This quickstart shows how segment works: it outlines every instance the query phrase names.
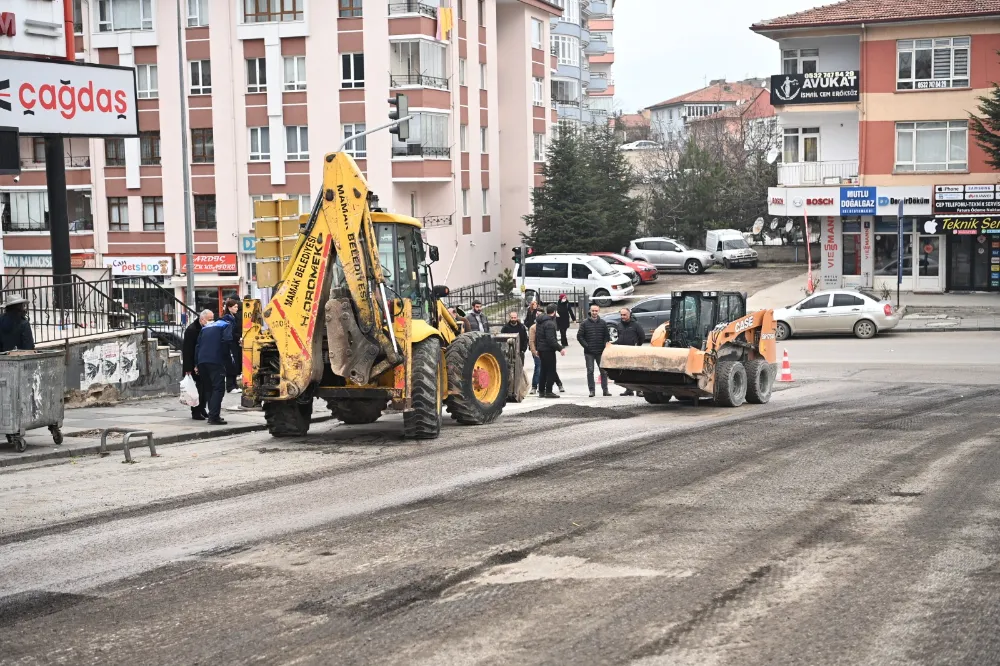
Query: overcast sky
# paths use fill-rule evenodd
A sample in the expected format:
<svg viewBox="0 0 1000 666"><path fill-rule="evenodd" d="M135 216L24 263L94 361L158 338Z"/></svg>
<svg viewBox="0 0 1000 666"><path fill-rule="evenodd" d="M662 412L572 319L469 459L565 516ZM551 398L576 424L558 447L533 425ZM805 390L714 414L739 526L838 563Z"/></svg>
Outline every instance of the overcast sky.
<svg viewBox="0 0 1000 666"><path fill-rule="evenodd" d="M625 112L633 112L677 95L703 87L709 79L726 78L731 81L753 76L767 76L781 72L777 43L750 31L748 26L759 21L827 4L832 0L618 0L615 5L614 45L616 58L613 68L616 107Z"/></svg>

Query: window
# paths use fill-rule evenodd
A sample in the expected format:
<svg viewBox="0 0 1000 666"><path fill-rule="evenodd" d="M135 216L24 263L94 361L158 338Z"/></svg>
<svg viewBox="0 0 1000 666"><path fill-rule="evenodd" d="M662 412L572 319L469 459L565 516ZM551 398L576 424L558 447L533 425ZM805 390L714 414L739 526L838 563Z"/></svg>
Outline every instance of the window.
<svg viewBox="0 0 1000 666"><path fill-rule="evenodd" d="M488 153L488 127L480 127L480 131L481 153L485 154Z"/></svg>
<svg viewBox="0 0 1000 666"><path fill-rule="evenodd" d="M466 67L467 63L465 58L459 58L459 85L466 85Z"/></svg>
<svg viewBox="0 0 1000 666"><path fill-rule="evenodd" d="M464 124L461 124L459 133L460 139L460 152L468 152L468 136L467 138L468 130L468 126Z"/></svg>
<svg viewBox="0 0 1000 666"><path fill-rule="evenodd" d="M269 127L255 127L249 128L250 140L249 161L264 161L270 159Z"/></svg>
<svg viewBox="0 0 1000 666"><path fill-rule="evenodd" d="M410 138L404 143L399 141L397 136L393 135L392 154L397 157L402 156L419 156L435 158L450 157L450 118L447 114L420 112L412 113L413 117L409 122Z"/></svg>
<svg viewBox="0 0 1000 666"><path fill-rule="evenodd" d="M344 151L356 159L367 159L367 145L366 141L367 137L361 137L345 146ZM366 126L365 123L343 124L343 135L346 140L358 134L363 134L366 130Z"/></svg>
<svg viewBox="0 0 1000 666"><path fill-rule="evenodd" d="M533 158L535 162L545 162L545 135L540 133L535 133L533 137Z"/></svg>
<svg viewBox="0 0 1000 666"><path fill-rule="evenodd" d="M832 307L853 307L865 305L865 301L860 297L849 294L834 293L833 298Z"/></svg>
<svg viewBox="0 0 1000 666"><path fill-rule="evenodd" d="M802 49L800 50L793 49L782 51L783 63L782 74L795 74L814 73L818 71L818 62L819 54L818 49Z"/></svg>
<svg viewBox="0 0 1000 666"><path fill-rule="evenodd" d="M73 26L75 35L83 35L82 5L82 0L73 0L73 11L74 21Z"/></svg>
<svg viewBox="0 0 1000 666"><path fill-rule="evenodd" d="M251 58L246 60L247 80L247 93L265 93L267 87L266 64L266 58Z"/></svg>
<svg viewBox="0 0 1000 666"><path fill-rule="evenodd" d="M160 165L160 131L148 131L146 132L139 132L140 148L141 159L140 164L143 166L156 166Z"/></svg>
<svg viewBox="0 0 1000 666"><path fill-rule="evenodd" d="M816 296L806 301L799 306L799 310L807 310L824 308L828 306L830 298L830 294L825 294Z"/></svg>
<svg viewBox="0 0 1000 666"><path fill-rule="evenodd" d="M190 62L191 70L191 95L204 95L211 94L211 68L209 59Z"/></svg>
<svg viewBox="0 0 1000 666"><path fill-rule="evenodd" d="M544 78L533 77L533 106L544 106Z"/></svg>
<svg viewBox="0 0 1000 666"><path fill-rule="evenodd" d="M469 217L469 212L468 189L462 189L462 211L463 217Z"/></svg>
<svg viewBox="0 0 1000 666"><path fill-rule="evenodd" d="M136 65L137 79L137 99L152 99L158 97L158 78L157 65L153 64L142 64Z"/></svg>
<svg viewBox="0 0 1000 666"><path fill-rule="evenodd" d="M32 137L31 141L32 157L32 161L36 164L45 164L45 139L42 137Z"/></svg>
<svg viewBox="0 0 1000 666"><path fill-rule="evenodd" d="M588 266L583 264L572 264L571 273L573 279L581 279L585 280L589 278L592 272Z"/></svg>
<svg viewBox="0 0 1000 666"><path fill-rule="evenodd" d="M485 217L490 214L489 199L489 189L485 187L482 191L482 213Z"/></svg>
<svg viewBox="0 0 1000 666"><path fill-rule="evenodd" d="M308 151L308 128L305 126L286 126L286 160L307 160L309 156Z"/></svg>
<svg viewBox="0 0 1000 666"><path fill-rule="evenodd" d="M952 88L970 87L970 73L969 69L971 38L967 37L897 40L897 90Z"/></svg>
<svg viewBox="0 0 1000 666"><path fill-rule="evenodd" d="M216 195L194 195L194 208L195 228L201 230L207 230L216 229L217 225L216 220Z"/></svg>
<svg viewBox="0 0 1000 666"><path fill-rule="evenodd" d="M355 53L353 54L342 54L342 88L364 88L365 83L364 57L363 53Z"/></svg>
<svg viewBox="0 0 1000 666"><path fill-rule="evenodd" d="M340 4L340 10L339 15L341 18L354 17L362 17L362 0L339 0Z"/></svg>
<svg viewBox="0 0 1000 666"><path fill-rule="evenodd" d="M486 63L480 63L480 89L485 90L487 89L487 67Z"/></svg>
<svg viewBox="0 0 1000 666"><path fill-rule="evenodd" d="M446 70L446 45L424 39L417 40L395 41L390 42L390 83L392 87L419 85L447 90L449 86Z"/></svg>
<svg viewBox="0 0 1000 666"><path fill-rule="evenodd" d="M578 104L580 97L580 87L578 81L568 80L553 80L551 86L551 98L560 103L567 103Z"/></svg>
<svg viewBox="0 0 1000 666"><path fill-rule="evenodd" d="M197 128L191 130L192 136L192 163L214 163L214 136L212 128Z"/></svg>
<svg viewBox="0 0 1000 666"><path fill-rule="evenodd" d="M552 46L557 57L557 64L578 67L580 62L580 43L577 37L562 35L553 35L551 38Z"/></svg>
<svg viewBox="0 0 1000 666"><path fill-rule="evenodd" d="M525 265L525 273L526 277L550 278L567 278L569 274L569 264L565 263L552 263L532 262Z"/></svg>
<svg viewBox="0 0 1000 666"><path fill-rule="evenodd" d="M465 0L456 0L457 11L456 11L458 19L463 20L465 19Z"/></svg>
<svg viewBox="0 0 1000 666"><path fill-rule="evenodd" d="M98 32L107 32L131 30L152 30L153 26L152 0L98 0L97 4L98 16Z"/></svg>
<svg viewBox="0 0 1000 666"><path fill-rule="evenodd" d="M478 25L484 28L485 24L485 12L486 5L485 0L478 0Z"/></svg>
<svg viewBox="0 0 1000 666"><path fill-rule="evenodd" d="M283 59L284 71L284 91L299 91L306 90L306 61L305 56L288 56Z"/></svg>
<svg viewBox="0 0 1000 666"><path fill-rule="evenodd" d="M155 197L142 197L143 211L143 231L164 231L163 197L159 196Z"/></svg>
<svg viewBox="0 0 1000 666"><path fill-rule="evenodd" d="M0 210L3 214L2 227L4 231L49 231L49 219L47 193L43 191L0 192Z"/></svg>
<svg viewBox="0 0 1000 666"><path fill-rule="evenodd" d="M243 0L244 8L244 22L248 23L271 22L300 21L304 18L303 12L304 0Z"/></svg>
<svg viewBox="0 0 1000 666"><path fill-rule="evenodd" d="M782 159L784 163L789 164L803 162L818 162L819 140L819 128L784 128L784 147Z"/></svg>
<svg viewBox="0 0 1000 666"><path fill-rule="evenodd" d="M897 275L898 255L898 233L875 233L875 275L885 276L889 275L893 276ZM904 275L912 274L912 234L904 230L903 249L904 264L903 265Z"/></svg>
<svg viewBox="0 0 1000 666"><path fill-rule="evenodd" d="M109 231L128 231L128 201L127 197L108 197Z"/></svg>
<svg viewBox="0 0 1000 666"><path fill-rule="evenodd" d="M855 276L861 275L861 234L853 232L843 232L842 237L843 252L842 255L842 275ZM839 295L835 297L834 306L838 305L837 300Z"/></svg>
<svg viewBox="0 0 1000 666"><path fill-rule="evenodd" d="M104 139L105 159L105 167L123 167L126 163L125 159L124 138L108 138Z"/></svg>
<svg viewBox="0 0 1000 666"><path fill-rule="evenodd" d="M208 8L209 0L188 0L188 16L187 23L188 27L208 26Z"/></svg>
<svg viewBox="0 0 1000 666"><path fill-rule="evenodd" d="M305 194L293 195L295 194L286 196L289 199L297 200L299 205L299 213L302 214L311 212L311 194Z"/></svg>
<svg viewBox="0 0 1000 666"><path fill-rule="evenodd" d="M531 31L532 47L536 49L541 49L543 46L543 37L544 33L543 28L543 22L533 18L531 21Z"/></svg>
<svg viewBox="0 0 1000 666"><path fill-rule="evenodd" d="M967 152L967 121L896 123L896 150L895 171L900 172L927 171L966 171L968 167Z"/></svg>

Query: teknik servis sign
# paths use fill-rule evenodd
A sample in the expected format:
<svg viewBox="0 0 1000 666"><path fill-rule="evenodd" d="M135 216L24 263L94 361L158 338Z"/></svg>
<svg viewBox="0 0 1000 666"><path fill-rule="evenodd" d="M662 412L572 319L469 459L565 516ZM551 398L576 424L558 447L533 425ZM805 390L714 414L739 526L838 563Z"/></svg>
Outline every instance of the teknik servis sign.
<svg viewBox="0 0 1000 666"><path fill-rule="evenodd" d="M797 74L772 75L770 101L773 106L804 104L859 102L860 96L859 71L838 71L834 72L820 72Z"/></svg>

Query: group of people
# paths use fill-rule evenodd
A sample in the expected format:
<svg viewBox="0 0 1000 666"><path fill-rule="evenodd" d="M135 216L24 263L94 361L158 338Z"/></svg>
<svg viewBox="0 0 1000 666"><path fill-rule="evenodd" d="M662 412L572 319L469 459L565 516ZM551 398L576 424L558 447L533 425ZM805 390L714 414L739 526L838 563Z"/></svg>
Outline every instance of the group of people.
<svg viewBox="0 0 1000 666"><path fill-rule="evenodd" d="M191 417L196 420L205 420L212 425L223 425L227 422L221 417L221 407L224 394L228 391L239 392L238 379L242 365L240 303L236 298L228 298L225 303L222 317L216 321L214 312L209 309L203 310L197 319L186 328L183 339L182 361L184 374L193 378L198 389L199 403L196 407L191 407Z"/></svg>

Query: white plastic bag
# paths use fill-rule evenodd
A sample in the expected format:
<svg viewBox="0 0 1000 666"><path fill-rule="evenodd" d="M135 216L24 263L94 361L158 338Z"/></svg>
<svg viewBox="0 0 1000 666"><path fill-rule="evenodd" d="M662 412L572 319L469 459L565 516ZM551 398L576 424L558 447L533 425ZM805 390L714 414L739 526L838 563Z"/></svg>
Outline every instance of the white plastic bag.
<svg viewBox="0 0 1000 666"><path fill-rule="evenodd" d="M197 386L192 376L186 374L180 383L180 402L185 405L191 407L197 407L200 402Z"/></svg>

